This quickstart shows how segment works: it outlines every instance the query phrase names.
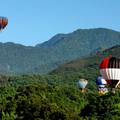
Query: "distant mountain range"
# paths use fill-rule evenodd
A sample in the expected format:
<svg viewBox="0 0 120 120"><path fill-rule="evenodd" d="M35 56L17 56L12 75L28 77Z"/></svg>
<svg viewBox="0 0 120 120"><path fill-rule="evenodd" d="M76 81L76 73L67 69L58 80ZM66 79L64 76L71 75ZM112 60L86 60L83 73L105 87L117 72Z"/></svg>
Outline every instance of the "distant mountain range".
<svg viewBox="0 0 120 120"><path fill-rule="evenodd" d="M71 33L65 34L58 34L54 36L49 40L43 43L39 44L38 44L34 47L28 46L24 46L22 45L9 42L7 43L0 43L0 73L3 74L15 74L38 73L43 74L47 73L56 68L60 65L70 61L73 60L87 56L89 56L89 54L93 55L98 52L96 51L101 51L111 47L115 45L120 45L120 32L115 31L113 30L101 28L98 28L94 29L79 29Z"/></svg>

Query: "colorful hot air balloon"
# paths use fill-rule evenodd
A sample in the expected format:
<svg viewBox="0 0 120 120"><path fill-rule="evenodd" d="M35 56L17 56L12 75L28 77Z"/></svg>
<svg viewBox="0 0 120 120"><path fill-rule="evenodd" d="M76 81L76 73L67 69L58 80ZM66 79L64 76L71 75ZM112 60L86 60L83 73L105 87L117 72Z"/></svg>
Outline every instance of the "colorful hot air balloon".
<svg viewBox="0 0 120 120"><path fill-rule="evenodd" d="M78 86L81 90L82 88L82 92L85 92L85 88L88 83L88 81L84 79L80 79L79 81L78 79Z"/></svg>
<svg viewBox="0 0 120 120"><path fill-rule="evenodd" d="M98 76L96 79L96 83L98 87L105 87L105 86L107 83L105 79L101 76Z"/></svg>
<svg viewBox="0 0 120 120"><path fill-rule="evenodd" d="M8 19L5 17L0 17L0 31L4 29L6 27L8 23Z"/></svg>
<svg viewBox="0 0 120 120"><path fill-rule="evenodd" d="M106 80L101 76L98 76L96 79L96 83L98 87L99 94L102 95L106 94L108 91L108 90L105 85L107 84Z"/></svg>
<svg viewBox="0 0 120 120"><path fill-rule="evenodd" d="M120 58L114 57L106 57L108 58L104 58L100 65L100 72L103 77L107 82L110 86L111 85L112 88L116 88L118 85L120 81Z"/></svg>

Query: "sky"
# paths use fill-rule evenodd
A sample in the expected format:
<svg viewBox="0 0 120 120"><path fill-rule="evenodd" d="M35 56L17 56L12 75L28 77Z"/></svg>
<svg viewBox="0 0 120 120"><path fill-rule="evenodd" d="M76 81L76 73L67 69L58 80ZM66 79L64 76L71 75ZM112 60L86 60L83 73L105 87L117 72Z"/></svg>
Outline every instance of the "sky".
<svg viewBox="0 0 120 120"><path fill-rule="evenodd" d="M100 28L107 28L115 30L120 31L120 0L0 0L0 16L4 16L8 18L9 22L7 27L1 32L0 33L0 42L12 42L25 45L28 46L34 46L39 43L41 43L48 40L55 35L59 33L69 33L74 31L78 29Z"/></svg>

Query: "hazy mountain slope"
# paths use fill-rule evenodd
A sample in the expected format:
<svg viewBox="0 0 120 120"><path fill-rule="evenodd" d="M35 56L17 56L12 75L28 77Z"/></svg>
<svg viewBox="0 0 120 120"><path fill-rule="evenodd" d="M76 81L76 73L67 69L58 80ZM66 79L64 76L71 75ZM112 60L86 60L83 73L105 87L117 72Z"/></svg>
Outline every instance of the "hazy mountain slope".
<svg viewBox="0 0 120 120"><path fill-rule="evenodd" d="M92 55L98 51L108 48L114 45L120 44L120 32L119 32L112 30L100 28L96 29L80 29L68 34L60 34L56 35L49 40L41 44L36 45L35 47L25 46L17 44L11 43L0 43L0 73L46 73L56 68L61 64L63 64L72 60L83 57L84 56L88 56L92 51Z"/></svg>
<svg viewBox="0 0 120 120"><path fill-rule="evenodd" d="M56 69L51 72L50 74L54 74L58 73L56 74L61 74L69 72L77 72L85 68L90 68L88 67L95 68L99 68L99 65L101 61L104 57L111 56L111 55L113 56L120 57L120 45L116 45L118 46L115 46L111 48L105 50L101 52L95 53L97 54L89 57L86 57L81 59L77 59L73 61L67 63L60 66Z"/></svg>

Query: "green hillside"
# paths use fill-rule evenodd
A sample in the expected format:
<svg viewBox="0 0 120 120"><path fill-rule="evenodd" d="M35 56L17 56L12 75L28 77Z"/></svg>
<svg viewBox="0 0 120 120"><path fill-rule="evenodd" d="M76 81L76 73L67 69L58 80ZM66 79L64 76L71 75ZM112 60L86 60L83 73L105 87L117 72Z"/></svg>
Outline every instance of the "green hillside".
<svg viewBox="0 0 120 120"><path fill-rule="evenodd" d="M120 57L120 45L119 45L112 47L103 51L98 52L94 55L92 55L88 57L83 58L74 60L65 64L61 65L56 69L49 73L52 74L67 74L75 72L75 73L78 72L82 72L80 71L87 69L85 70L89 69L93 68L91 69L96 69L98 72L99 65L101 61L103 58L111 55L113 56Z"/></svg>

